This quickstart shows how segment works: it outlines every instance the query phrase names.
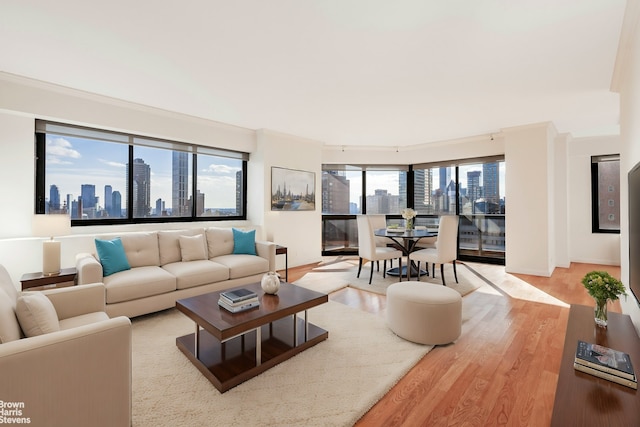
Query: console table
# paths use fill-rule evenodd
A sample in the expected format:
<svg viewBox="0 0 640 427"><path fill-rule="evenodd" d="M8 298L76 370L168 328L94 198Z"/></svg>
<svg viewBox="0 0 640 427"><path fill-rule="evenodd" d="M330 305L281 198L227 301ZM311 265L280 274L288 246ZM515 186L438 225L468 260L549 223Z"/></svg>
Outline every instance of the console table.
<svg viewBox="0 0 640 427"><path fill-rule="evenodd" d="M616 349L629 354L637 377L640 372L640 340L629 316L608 312L608 328L597 328L594 321L594 308L581 305L571 305L553 410L551 425L560 427L573 426L627 426L638 425L640 418L640 390L636 390L575 370L573 366L578 339Z"/></svg>

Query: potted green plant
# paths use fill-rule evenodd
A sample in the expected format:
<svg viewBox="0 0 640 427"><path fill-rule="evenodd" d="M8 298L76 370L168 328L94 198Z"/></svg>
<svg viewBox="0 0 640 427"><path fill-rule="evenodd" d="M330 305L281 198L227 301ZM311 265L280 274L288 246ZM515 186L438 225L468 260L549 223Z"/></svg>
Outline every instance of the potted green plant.
<svg viewBox="0 0 640 427"><path fill-rule="evenodd" d="M607 303L618 299L622 295L627 296L626 290L622 282L618 280L605 271L591 271L584 276L581 282L587 290L590 296L595 299L595 321L598 326L603 327L607 327Z"/></svg>

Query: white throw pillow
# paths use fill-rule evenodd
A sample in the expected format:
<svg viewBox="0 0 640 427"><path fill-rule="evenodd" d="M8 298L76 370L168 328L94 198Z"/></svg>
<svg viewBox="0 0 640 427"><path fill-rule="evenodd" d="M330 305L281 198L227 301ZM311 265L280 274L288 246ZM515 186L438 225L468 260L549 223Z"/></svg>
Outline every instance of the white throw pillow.
<svg viewBox="0 0 640 427"><path fill-rule="evenodd" d="M207 260L207 247L204 234L199 234L194 236L180 236L179 239L182 260L183 262L199 260Z"/></svg>
<svg viewBox="0 0 640 427"><path fill-rule="evenodd" d="M55 308L50 300L43 294L38 292L23 293L17 300L16 305L16 315L23 331L26 337L31 337L61 330L60 329L58 318Z"/></svg>

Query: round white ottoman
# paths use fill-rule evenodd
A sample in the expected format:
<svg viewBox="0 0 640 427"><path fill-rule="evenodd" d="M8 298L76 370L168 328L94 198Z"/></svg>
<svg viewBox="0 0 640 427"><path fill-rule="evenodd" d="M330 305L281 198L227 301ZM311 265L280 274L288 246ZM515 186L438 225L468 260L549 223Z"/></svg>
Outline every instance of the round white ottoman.
<svg viewBox="0 0 640 427"><path fill-rule="evenodd" d="M449 343L454 341L461 335L462 311L462 298L458 292L445 286L413 281L394 283L387 288L387 324L394 333L407 340L418 343L435 345Z"/></svg>

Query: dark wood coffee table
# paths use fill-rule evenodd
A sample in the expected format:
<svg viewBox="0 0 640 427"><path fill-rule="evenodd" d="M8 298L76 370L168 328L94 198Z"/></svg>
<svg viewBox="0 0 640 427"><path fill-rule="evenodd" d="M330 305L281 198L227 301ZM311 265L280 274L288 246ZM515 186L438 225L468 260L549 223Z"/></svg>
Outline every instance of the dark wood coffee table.
<svg viewBox="0 0 640 427"><path fill-rule="evenodd" d="M231 313L218 306L220 291L179 300L175 303L178 309L195 322L195 333L176 338L176 345L220 392L224 392L328 338L328 332L308 322L307 310L328 301L328 295L283 282L277 295L269 295L264 293L259 283L237 287L253 290L259 295L260 307L239 313ZM304 318L299 318L298 313L304 312Z"/></svg>

